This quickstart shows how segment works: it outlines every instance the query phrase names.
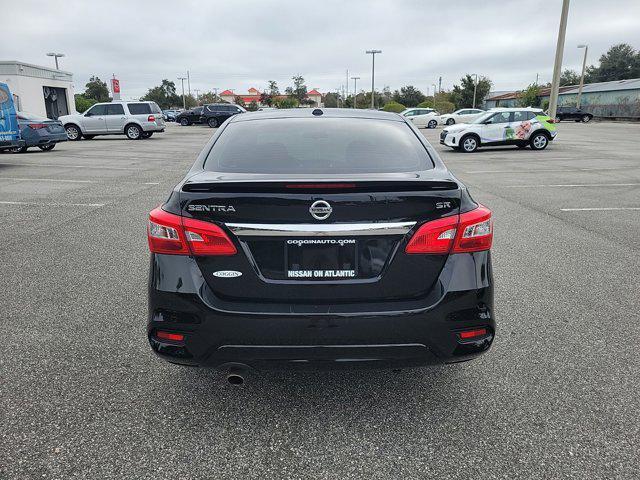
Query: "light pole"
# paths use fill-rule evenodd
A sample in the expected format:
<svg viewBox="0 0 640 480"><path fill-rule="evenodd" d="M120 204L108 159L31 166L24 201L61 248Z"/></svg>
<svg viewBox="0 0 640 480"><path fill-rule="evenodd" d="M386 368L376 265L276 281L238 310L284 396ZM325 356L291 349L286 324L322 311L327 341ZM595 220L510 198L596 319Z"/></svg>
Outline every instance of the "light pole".
<svg viewBox="0 0 640 480"><path fill-rule="evenodd" d="M179 80L181 80L182 88L183 110L184 108L186 111L186 106L184 88L184 79L185 81L186 77L178 77Z"/></svg>
<svg viewBox="0 0 640 480"><path fill-rule="evenodd" d="M578 94L577 99L577 108L581 108L581 97L583 88L585 72L586 67L586 63L588 48L588 44L581 44L576 47L579 48L584 48L584 54L582 67L582 71L580 81Z"/></svg>
<svg viewBox="0 0 640 480"><path fill-rule="evenodd" d="M194 89L194 91L196 94L196 100L199 104L199 94L200 90L198 89Z"/></svg>
<svg viewBox="0 0 640 480"><path fill-rule="evenodd" d="M190 81L190 74L188 69L187 72L187 76L188 88L188 92L189 96L191 96Z"/></svg>
<svg viewBox="0 0 640 480"><path fill-rule="evenodd" d="M354 98L353 107L354 109L358 107L356 107L357 99L357 80L359 80L361 78L356 76L357 77L351 77L352 80L354 80Z"/></svg>
<svg viewBox="0 0 640 480"><path fill-rule="evenodd" d="M375 78L375 55L383 52L381 50L377 50L373 49L375 50L368 50L367 49L366 54L371 54L372 56L372 76L371 99L371 109L375 109L375 102L374 98L375 84L374 80Z"/></svg>
<svg viewBox="0 0 640 480"><path fill-rule="evenodd" d="M478 75L476 74L471 74L475 76L474 89L473 97L472 108L475 109L476 100L476 96L478 79Z"/></svg>
<svg viewBox="0 0 640 480"><path fill-rule="evenodd" d="M212 89L214 92L214 101L217 101L217 95L218 87L213 87Z"/></svg>
<svg viewBox="0 0 640 480"><path fill-rule="evenodd" d="M563 0L563 1L556 51L553 74L552 84L551 88L548 115L555 120L556 116L557 106L559 87L559 83L561 74L563 54L565 39L568 14L570 0Z"/></svg>
<svg viewBox="0 0 640 480"><path fill-rule="evenodd" d="M45 55L56 58L55 59L55 61L56 69L59 70L58 58L63 57L67 56L66 55L62 53L58 53L50 52Z"/></svg>
<svg viewBox="0 0 640 480"><path fill-rule="evenodd" d="M434 107L432 107L436 110L437 110L436 101L436 83L432 84L433 90L434 104L433 102Z"/></svg>

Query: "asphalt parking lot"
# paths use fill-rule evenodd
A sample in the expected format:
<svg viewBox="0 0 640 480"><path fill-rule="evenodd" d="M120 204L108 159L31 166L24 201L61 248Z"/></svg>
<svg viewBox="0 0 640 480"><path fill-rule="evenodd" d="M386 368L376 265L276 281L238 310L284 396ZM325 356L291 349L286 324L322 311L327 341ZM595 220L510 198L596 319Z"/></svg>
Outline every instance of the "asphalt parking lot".
<svg viewBox="0 0 640 480"><path fill-rule="evenodd" d="M640 461L640 385L638 349L640 334L640 123L560 123L558 139L542 152L501 147L464 155L437 144L439 129L425 131L454 173L467 184L474 197L495 211L494 261L498 331L493 350L473 363L414 370L301 373L271 373L252 378L241 388L229 387L216 372L178 367L159 360L151 352L145 336L148 253L145 232L146 213L165 199L171 188L183 176L212 132L210 128L169 126L167 132L139 142L113 136L60 144L50 153L0 154L1 292L0 410L2 414L0 478L214 478L219 479L468 478L638 478Z"/></svg>

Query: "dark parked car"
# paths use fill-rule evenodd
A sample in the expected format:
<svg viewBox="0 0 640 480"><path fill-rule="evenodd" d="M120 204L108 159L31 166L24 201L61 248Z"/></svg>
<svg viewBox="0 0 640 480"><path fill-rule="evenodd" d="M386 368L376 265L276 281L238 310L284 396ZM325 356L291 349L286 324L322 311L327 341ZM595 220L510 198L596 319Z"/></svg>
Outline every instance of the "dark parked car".
<svg viewBox="0 0 640 480"><path fill-rule="evenodd" d="M184 126L201 123L201 116L203 112L204 106L200 106L181 112L175 117L175 121Z"/></svg>
<svg viewBox="0 0 640 480"><path fill-rule="evenodd" d="M246 113L245 109L237 105L231 104L211 104L205 106L201 118L201 123L206 124L213 128L220 126L225 121L232 116L241 113Z"/></svg>
<svg viewBox="0 0 640 480"><path fill-rule="evenodd" d="M277 367L348 367L367 366L386 368L467 361L490 349L495 333L491 255L493 228L491 211L473 200L465 186L448 171L435 150L407 119L388 112L341 109L292 109L236 115L212 136L186 177L175 188L166 202L150 213L147 231L150 250L148 337L152 349L165 360L184 365L217 367L229 372L229 383L242 383L244 370Z"/></svg>
<svg viewBox="0 0 640 480"><path fill-rule="evenodd" d="M11 148L10 151L16 153L25 153L29 147L37 147L44 151L52 150L58 142L62 142L67 141L67 135L64 127L60 121L49 119L23 112L18 112L17 116L21 137L24 142L22 146Z"/></svg>
<svg viewBox="0 0 640 480"><path fill-rule="evenodd" d="M582 122L587 123L593 118L592 114L581 109L576 107L558 107L556 113L556 123L565 120L573 120L577 122Z"/></svg>

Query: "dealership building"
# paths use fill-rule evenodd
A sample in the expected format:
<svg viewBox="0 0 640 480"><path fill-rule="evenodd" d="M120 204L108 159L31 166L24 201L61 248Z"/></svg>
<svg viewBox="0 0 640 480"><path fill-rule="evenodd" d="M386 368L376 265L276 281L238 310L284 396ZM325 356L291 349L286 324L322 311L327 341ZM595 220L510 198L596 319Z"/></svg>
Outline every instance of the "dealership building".
<svg viewBox="0 0 640 480"><path fill-rule="evenodd" d="M583 87L581 98L581 108L597 117L603 118L640 119L640 78L586 84ZM494 92L486 98L484 104L485 108L502 107L514 107L519 106L520 91ZM574 85L559 87L558 106L576 106L579 87ZM540 105L545 105L549 100L550 88L544 87L539 90Z"/></svg>
<svg viewBox="0 0 640 480"><path fill-rule="evenodd" d="M56 69L15 61L0 61L0 81L7 84L13 96L15 105L17 110L54 119L75 111L75 105L72 73Z"/></svg>
<svg viewBox="0 0 640 480"><path fill-rule="evenodd" d="M261 93L258 89L251 87L247 93L234 93L234 91L229 89L225 90L219 95L222 100L231 103L235 103L237 97L241 99L247 107L252 102L256 102L257 106L262 107L266 106L261 103ZM323 107L322 99L322 95L317 89L313 89L307 92L306 98L314 103L309 106ZM283 99L289 96L285 94L283 95L277 95L275 99Z"/></svg>

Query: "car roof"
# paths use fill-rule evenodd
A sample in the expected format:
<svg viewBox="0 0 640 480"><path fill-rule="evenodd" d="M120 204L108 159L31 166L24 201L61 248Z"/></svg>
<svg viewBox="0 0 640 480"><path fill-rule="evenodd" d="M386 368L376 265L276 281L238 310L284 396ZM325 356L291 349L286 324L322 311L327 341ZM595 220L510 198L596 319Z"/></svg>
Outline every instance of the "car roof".
<svg viewBox="0 0 640 480"><path fill-rule="evenodd" d="M401 116L395 113L366 109L323 108L294 108L292 109L280 109L269 111L248 112L243 114L232 117L231 122L238 122L256 120L261 120L283 118L310 118L314 117L333 118L350 118L373 119L387 120L401 122L406 122ZM318 110L322 111L322 115L314 115L313 112Z"/></svg>
<svg viewBox="0 0 640 480"><path fill-rule="evenodd" d="M504 107L495 107L488 110L490 112L505 112L526 111L542 111L542 108L536 107L512 107L508 108Z"/></svg>

